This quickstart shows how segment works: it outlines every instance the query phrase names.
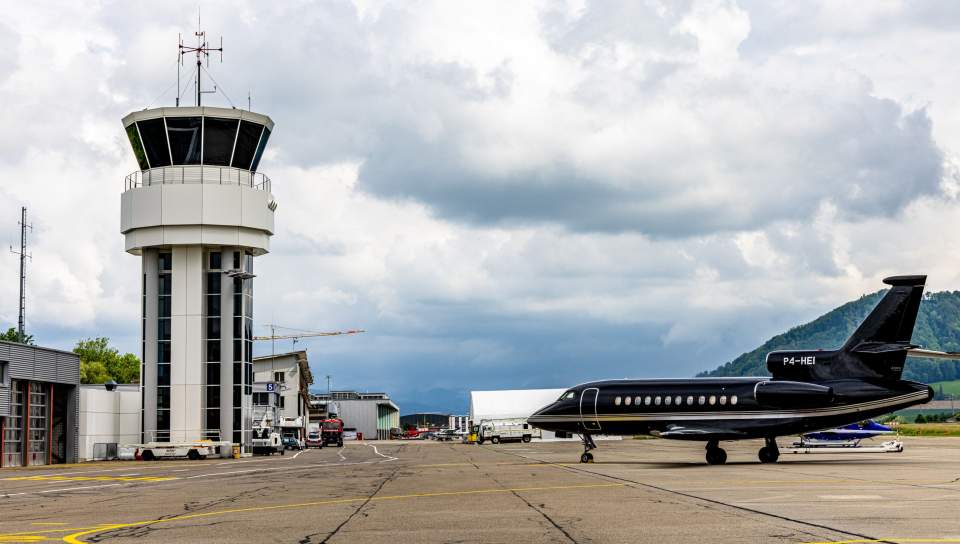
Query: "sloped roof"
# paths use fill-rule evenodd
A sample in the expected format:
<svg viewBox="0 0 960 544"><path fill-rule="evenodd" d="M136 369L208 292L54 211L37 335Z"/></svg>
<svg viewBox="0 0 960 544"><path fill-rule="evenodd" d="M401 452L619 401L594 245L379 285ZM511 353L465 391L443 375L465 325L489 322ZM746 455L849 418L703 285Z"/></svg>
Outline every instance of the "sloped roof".
<svg viewBox="0 0 960 544"><path fill-rule="evenodd" d="M529 417L532 413L557 400L566 389L532 389L528 390L470 391L470 419L476 423L484 419L501 419L524 418Z"/></svg>

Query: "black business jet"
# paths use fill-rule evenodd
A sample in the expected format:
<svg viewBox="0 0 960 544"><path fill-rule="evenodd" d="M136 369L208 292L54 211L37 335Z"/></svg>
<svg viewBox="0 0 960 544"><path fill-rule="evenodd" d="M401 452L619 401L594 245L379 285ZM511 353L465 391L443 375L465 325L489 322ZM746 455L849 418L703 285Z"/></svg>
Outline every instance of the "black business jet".
<svg viewBox="0 0 960 544"><path fill-rule="evenodd" d="M594 434L625 435L649 434L663 438L706 442L706 461L710 464L725 464L727 456L719 441L764 438L766 444L758 451L761 463L775 463L779 456L776 438L846 425L932 400L934 393L929 385L900 379L907 355L945 359L960 359L960 354L924 350L910 343L927 276L888 277L883 282L892 287L841 348L832 350L770 352L765 360L772 377L651 380L610 380L585 383L566 390L558 400L534 413L527 421L534 426L551 431L581 434L584 446L581 462L593 462Z"/></svg>

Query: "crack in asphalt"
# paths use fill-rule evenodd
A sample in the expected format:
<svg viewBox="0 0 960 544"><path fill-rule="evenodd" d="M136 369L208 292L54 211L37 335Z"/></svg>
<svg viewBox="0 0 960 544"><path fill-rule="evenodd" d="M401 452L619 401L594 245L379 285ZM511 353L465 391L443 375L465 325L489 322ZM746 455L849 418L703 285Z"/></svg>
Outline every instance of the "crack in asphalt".
<svg viewBox="0 0 960 544"><path fill-rule="evenodd" d="M547 465L570 472L589 475L596 478L619 481L627 484L631 487L637 486L698 501L716 506L720 506L745 513L768 517L803 526L826 530L836 533L883 544L896 544L887 540L882 540L872 536L840 529L825 525L738 505L670 489L647 483L620 477L595 472L576 467L565 466L547 462L531 457L511 452L499 450L491 450L504 455L508 455ZM812 536L820 536L797 529L796 530Z"/></svg>
<svg viewBox="0 0 960 544"><path fill-rule="evenodd" d="M399 467L392 471L390 475L386 477L366 499L342 522L318 544L325 544L338 533L364 509L370 502L383 488L386 484L395 478L400 469ZM311 537L315 535L306 535L305 538L300 540L297 544L308 544L312 543Z"/></svg>
<svg viewBox="0 0 960 544"><path fill-rule="evenodd" d="M538 514L563 535L570 542L574 544L580 544L568 531L545 512L544 509L537 507L516 491L510 488L499 480L491 473L481 468L474 462L472 458L468 458L468 462L487 477L497 484L500 488L508 491L514 496L526 504L532 510Z"/></svg>

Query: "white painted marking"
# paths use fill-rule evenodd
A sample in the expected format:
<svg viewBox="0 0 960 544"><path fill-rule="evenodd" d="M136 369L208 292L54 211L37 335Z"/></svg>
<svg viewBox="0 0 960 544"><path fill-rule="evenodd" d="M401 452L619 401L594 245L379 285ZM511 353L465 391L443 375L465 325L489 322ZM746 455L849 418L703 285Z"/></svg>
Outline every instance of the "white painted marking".
<svg viewBox="0 0 960 544"><path fill-rule="evenodd" d="M373 448L375 454L385 458L389 461L398 460L398 458L383 454L378 451L377 447L371 444L367 444L365 443L363 444Z"/></svg>
<svg viewBox="0 0 960 544"><path fill-rule="evenodd" d="M877 495L822 495L817 498L824 500L878 500L884 497Z"/></svg>
<svg viewBox="0 0 960 544"><path fill-rule="evenodd" d="M341 460L346 461L346 459L344 455L343 454L341 449L338 449L337 452Z"/></svg>

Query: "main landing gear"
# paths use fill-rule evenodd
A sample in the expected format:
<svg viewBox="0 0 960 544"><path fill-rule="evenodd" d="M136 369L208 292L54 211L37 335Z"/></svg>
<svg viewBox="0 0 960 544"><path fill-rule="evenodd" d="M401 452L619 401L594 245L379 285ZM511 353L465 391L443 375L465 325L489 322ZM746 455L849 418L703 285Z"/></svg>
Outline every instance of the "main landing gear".
<svg viewBox="0 0 960 544"><path fill-rule="evenodd" d="M759 450L758 457L761 463L776 463L779 457L779 450L775 438L765 438L766 445Z"/></svg>
<svg viewBox="0 0 960 544"><path fill-rule="evenodd" d="M706 446L706 460L709 465L720 465L725 463L727 459L727 453L721 448L720 448L717 440L710 440Z"/></svg>
<svg viewBox="0 0 960 544"><path fill-rule="evenodd" d="M580 461L582 463L592 463L594 459L592 453L590 453L590 450L598 448L589 434L585 433L582 436L584 447L584 452L581 456Z"/></svg>

